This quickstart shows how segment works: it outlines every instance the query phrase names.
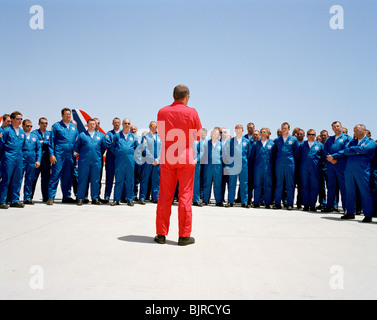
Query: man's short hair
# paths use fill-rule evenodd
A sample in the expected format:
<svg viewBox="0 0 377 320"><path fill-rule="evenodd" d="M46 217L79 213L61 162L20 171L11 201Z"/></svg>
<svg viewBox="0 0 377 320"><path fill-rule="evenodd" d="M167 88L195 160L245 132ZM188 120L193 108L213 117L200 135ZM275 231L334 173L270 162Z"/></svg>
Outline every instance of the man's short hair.
<svg viewBox="0 0 377 320"><path fill-rule="evenodd" d="M29 119L24 119L22 123L22 125L27 125L25 124L30 122L31 123L33 122Z"/></svg>
<svg viewBox="0 0 377 320"><path fill-rule="evenodd" d="M321 135L326 132L327 136L328 135L328 131L326 130L322 130L320 133Z"/></svg>
<svg viewBox="0 0 377 320"><path fill-rule="evenodd" d="M93 118L91 118L87 120L87 124L92 121L96 122L97 121Z"/></svg>
<svg viewBox="0 0 377 320"><path fill-rule="evenodd" d="M66 110L67 111L71 112L71 109L67 108L63 108L61 111L61 115L63 116Z"/></svg>
<svg viewBox="0 0 377 320"><path fill-rule="evenodd" d="M47 118L43 117L39 118L38 124L39 123L41 122L41 120L45 120L48 121Z"/></svg>
<svg viewBox="0 0 377 320"><path fill-rule="evenodd" d="M8 118L10 118L10 115L8 114L4 114L3 117L3 121L7 119Z"/></svg>
<svg viewBox="0 0 377 320"><path fill-rule="evenodd" d="M289 130L290 128L290 124L287 122L285 122L281 124L281 127L285 126L283 125L288 125Z"/></svg>
<svg viewBox="0 0 377 320"><path fill-rule="evenodd" d="M22 113L18 111L15 111L11 113L10 117L11 119L15 119L18 115L22 115Z"/></svg>
<svg viewBox="0 0 377 320"><path fill-rule="evenodd" d="M342 126L341 122L339 121L335 121L332 123L332 127L333 126L338 123Z"/></svg>
<svg viewBox="0 0 377 320"><path fill-rule="evenodd" d="M190 92L188 87L184 85L178 85L174 88L173 95L174 99L177 100L183 100L186 96L190 95Z"/></svg>

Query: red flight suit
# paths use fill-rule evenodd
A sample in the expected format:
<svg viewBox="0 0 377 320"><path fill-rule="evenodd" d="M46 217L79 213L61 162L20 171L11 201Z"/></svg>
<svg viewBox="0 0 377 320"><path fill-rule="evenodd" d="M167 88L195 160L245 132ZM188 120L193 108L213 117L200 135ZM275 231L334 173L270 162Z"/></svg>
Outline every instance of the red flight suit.
<svg viewBox="0 0 377 320"><path fill-rule="evenodd" d="M157 123L160 137L162 141L160 175L160 186L156 222L156 234L167 236L169 229L171 212L171 208L177 183L179 181L179 196L178 209L179 231L179 237L189 237L191 233L192 223L192 203L195 170L193 142L200 139L202 125L196 110L185 105L180 101L176 101L171 105L158 110Z"/></svg>

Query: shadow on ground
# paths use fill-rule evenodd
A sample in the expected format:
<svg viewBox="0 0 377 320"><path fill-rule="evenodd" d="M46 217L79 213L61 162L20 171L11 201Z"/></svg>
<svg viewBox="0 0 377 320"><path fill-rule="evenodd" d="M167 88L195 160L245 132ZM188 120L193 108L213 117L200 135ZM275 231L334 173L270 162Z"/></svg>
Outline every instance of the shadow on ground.
<svg viewBox="0 0 377 320"><path fill-rule="evenodd" d="M128 235L126 236L118 237L118 240L135 243L156 244L154 245L158 245L157 244L154 240L154 237L149 236L135 235ZM166 240L166 244L171 245L177 245L177 242L172 241L170 240Z"/></svg>

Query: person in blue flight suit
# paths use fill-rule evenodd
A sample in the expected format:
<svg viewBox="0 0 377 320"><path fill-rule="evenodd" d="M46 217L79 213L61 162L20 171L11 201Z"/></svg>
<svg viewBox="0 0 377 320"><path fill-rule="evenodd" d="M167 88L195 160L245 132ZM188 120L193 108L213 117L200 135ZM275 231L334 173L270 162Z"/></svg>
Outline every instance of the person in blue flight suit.
<svg viewBox="0 0 377 320"><path fill-rule="evenodd" d="M196 206L202 207L203 205L204 204L200 201L201 185L201 170L201 160L203 156L205 143L207 142L205 139L207 132L207 130L203 128L202 131L202 135L200 140L198 141L194 141L194 145L195 159L194 157L195 165L195 174L193 192L193 205Z"/></svg>
<svg viewBox="0 0 377 320"><path fill-rule="evenodd" d="M5 129L7 127L11 124L11 119L9 114L4 114L3 117L2 121L2 125L0 127L0 134L2 134L2 133ZM1 167L1 156L0 158L0 169ZM0 171L0 182L1 180L1 169Z"/></svg>
<svg viewBox="0 0 377 320"><path fill-rule="evenodd" d="M26 136L26 138L23 149L23 175L25 176L24 183L24 205L33 205L34 203L32 200L33 188L33 184L35 180L36 169L40 167L41 163L42 153L41 144L39 140L38 136L31 132L32 126L32 122L26 118L23 122L22 126Z"/></svg>
<svg viewBox="0 0 377 320"><path fill-rule="evenodd" d="M239 179L239 185L241 205L242 207L249 208L248 201L248 168L251 152L251 144L249 140L243 136L243 126L239 124L235 126L236 136L232 138L226 143L225 150L223 150L223 159L224 163L229 165L228 169L226 170L229 175L229 186L227 207L233 207L236 193L237 180Z"/></svg>
<svg viewBox="0 0 377 320"><path fill-rule="evenodd" d="M107 147L105 164L106 176L105 195L103 203L108 203L112 192L114 179L115 175L115 156L112 150L112 142L115 135L121 131L121 121L119 117L114 118L112 123L113 129L106 134L106 143Z"/></svg>
<svg viewBox="0 0 377 320"><path fill-rule="evenodd" d="M323 143L316 141L316 134L315 130L311 129L307 131L307 136L308 140L303 142L299 147L298 158L300 169L302 203L304 206L304 211L311 211L316 212L316 205L321 181L322 165L324 161L323 152Z"/></svg>
<svg viewBox="0 0 377 320"><path fill-rule="evenodd" d="M366 136L366 127L361 124L355 126L354 131L356 139L353 140L345 147L344 154L347 158L345 174L345 179L347 194L347 213L340 218L345 219L354 219L356 211L356 188L359 188L362 208L365 216L362 222L372 222L372 218L374 210L374 203L371 185L371 181L373 173L373 158L375 154L377 146L374 140Z"/></svg>
<svg viewBox="0 0 377 320"><path fill-rule="evenodd" d="M325 143L323 151L326 159L327 168L328 186L327 201L326 208L322 209L322 212L332 212L338 188L339 188L341 196L343 209L346 213L346 204L347 194L344 174L347 162L347 158L344 154L344 150L351 140L351 138L342 132L342 124L338 121L332 122L332 128L335 134L335 135L328 138Z"/></svg>
<svg viewBox="0 0 377 320"><path fill-rule="evenodd" d="M318 200L320 205L316 209L321 210L326 207L326 197L327 191L326 193L328 183L327 176L327 161L323 161L321 175L321 180L320 185L319 196ZM324 145L329 136L328 131L326 130L322 130L320 134L321 139L321 143Z"/></svg>
<svg viewBox="0 0 377 320"><path fill-rule="evenodd" d="M160 181L160 156L161 152L162 142L158 133L157 132L157 124L155 121L151 121L149 125L150 130L147 134L142 137L142 142L138 149L138 150L142 151L141 179L140 186L139 204L145 205L146 194L147 194L149 180L151 179L151 194L153 203L157 203L158 201Z"/></svg>
<svg viewBox="0 0 377 320"><path fill-rule="evenodd" d="M138 198L139 188L141 180L141 163L140 161L136 161L136 157L135 159L135 163L134 180L134 200L136 200L137 202ZM137 134L138 131L137 126L133 125L130 128L130 130L134 135L138 143L138 145L140 145L142 140L142 137Z"/></svg>
<svg viewBox="0 0 377 320"><path fill-rule="evenodd" d="M250 164L249 168L251 168L254 172L253 176L254 178L254 208L259 208L261 203L262 195L262 190L263 190L265 206L266 209L271 209L272 197L273 176L276 153L276 147L274 142L269 137L271 133L269 128L262 128L260 132L261 136L261 140L254 142L251 149Z"/></svg>
<svg viewBox="0 0 377 320"><path fill-rule="evenodd" d="M373 174L371 178L372 180L371 182L373 191L374 207L374 215L372 216L376 217L377 215L377 148L376 150L373 159L372 163L373 165Z"/></svg>
<svg viewBox="0 0 377 320"><path fill-rule="evenodd" d="M100 181L102 166L102 161L103 155L106 149L106 140L104 134L96 130L96 119L89 119L87 122L88 130L80 133L74 145L74 153L79 155L78 166L78 180L77 201L77 205L82 206L85 196L89 179L90 182L90 189L92 204L99 205L103 204L99 200Z"/></svg>
<svg viewBox="0 0 377 320"><path fill-rule="evenodd" d="M220 140L219 141L220 134L218 129L213 129L211 132L211 139L205 144L204 149L203 156L201 159L201 164L203 164L204 173L203 174L203 204L208 206L210 199L211 195L212 183L213 181L214 197L215 195L216 206L224 206L221 197L221 183L223 170L222 155L222 144Z"/></svg>
<svg viewBox="0 0 377 320"><path fill-rule="evenodd" d="M0 141L1 175L2 179L0 183L0 209L9 209L6 203L9 187L11 207L23 208L24 204L19 200L22 181L23 167L22 165L23 161L23 148L25 143L26 137L25 133L21 127L22 119L22 113L16 111L11 114L11 125L7 127L4 131L0 133Z"/></svg>
<svg viewBox="0 0 377 320"><path fill-rule="evenodd" d="M42 198L43 202L47 202L48 198L48 186L50 175L51 165L49 155L49 141L51 132L47 130L48 120L44 117L39 118L39 128L31 132L37 136L39 141L41 145L41 149L42 155L40 165L38 168L35 168L35 176L34 180L31 200L33 199L36 185L40 174L41 176L41 186Z"/></svg>
<svg viewBox="0 0 377 320"><path fill-rule="evenodd" d="M281 203L283 192L284 183L285 181L287 196L287 210L293 210L294 195L295 189L294 175L295 171L295 159L297 155L298 149L298 142L297 138L289 134L290 129L290 125L286 122L281 125L282 135L274 140L276 147L276 153L277 151L275 166L276 179L275 198L275 202L274 209L282 209Z"/></svg>
<svg viewBox="0 0 377 320"><path fill-rule="evenodd" d="M111 204L112 206L119 205L123 194L125 194L127 205L132 206L134 205L133 199L134 197L134 175L135 161L134 157L138 144L137 140L134 135L130 130L131 121L127 118L122 121L123 130L114 135L112 143L112 151L115 155L115 177L114 200Z"/></svg>
<svg viewBox="0 0 377 320"><path fill-rule="evenodd" d="M228 187L228 193L229 191L229 175L224 173L228 170L229 166L229 165L224 163L224 160L223 162L223 166L221 184L221 201L225 203L225 197L226 187ZM222 127L223 128L219 128L220 137L220 141L222 144L222 150L224 150L225 145L228 143L231 137L226 128Z"/></svg>
<svg viewBox="0 0 377 320"><path fill-rule="evenodd" d="M62 120L56 123L52 126L52 130L49 141L49 152L51 165L51 173L48 188L48 198L47 205L53 205L56 194L59 181L61 181L61 188L63 196L63 203L75 203L76 201L71 198L71 194L72 182L74 171L75 157L73 153L73 147L78 135L77 127L71 122L71 110L68 108L63 108L61 112Z"/></svg>

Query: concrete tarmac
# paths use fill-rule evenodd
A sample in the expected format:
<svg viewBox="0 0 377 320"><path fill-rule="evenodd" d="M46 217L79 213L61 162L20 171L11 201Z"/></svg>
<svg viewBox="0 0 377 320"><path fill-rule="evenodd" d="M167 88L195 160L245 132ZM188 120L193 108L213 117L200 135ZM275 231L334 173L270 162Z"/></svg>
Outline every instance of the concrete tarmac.
<svg viewBox="0 0 377 320"><path fill-rule="evenodd" d="M361 215L352 221L342 221L339 214L310 213L298 211L235 208L220 208L213 205L201 208L193 207L193 233L197 244L185 247L177 246L178 234L177 205L173 206L170 231L166 245L160 245L154 242L156 204L111 207L107 205L97 206L89 204L79 207L73 204L62 204L58 198L53 206L42 204L36 195L37 203L33 206L27 206L23 209L12 208L0 211L0 299L177 299L181 300L208 299L242 300L247 299L375 299L377 295L377 223L363 224Z"/></svg>

